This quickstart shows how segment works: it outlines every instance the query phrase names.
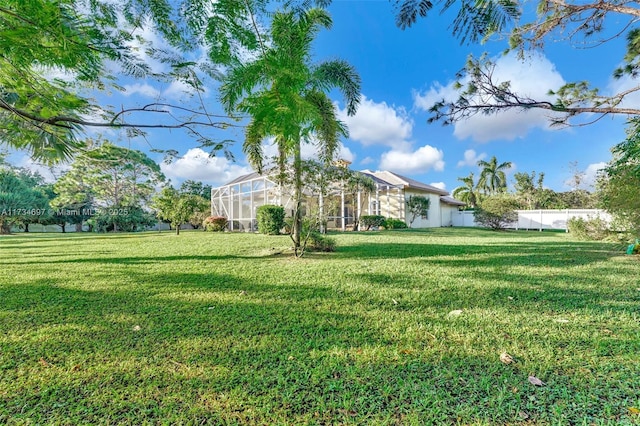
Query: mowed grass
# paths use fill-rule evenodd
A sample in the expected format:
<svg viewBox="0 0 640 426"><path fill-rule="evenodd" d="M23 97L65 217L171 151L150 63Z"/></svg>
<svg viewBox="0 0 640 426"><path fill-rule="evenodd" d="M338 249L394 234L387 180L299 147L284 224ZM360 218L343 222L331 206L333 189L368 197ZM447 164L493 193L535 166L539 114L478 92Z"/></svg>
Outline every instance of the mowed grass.
<svg viewBox="0 0 640 426"><path fill-rule="evenodd" d="M616 245L575 241L564 233L502 232L468 229L435 229L431 230L337 234L338 252L329 254L311 254L296 261L286 250L289 237L195 232L109 235L19 235L0 237L0 424L568 424L640 424L640 277L640 262ZM504 350L518 361L506 366L498 358ZM538 388L527 382L531 374L547 384Z"/></svg>

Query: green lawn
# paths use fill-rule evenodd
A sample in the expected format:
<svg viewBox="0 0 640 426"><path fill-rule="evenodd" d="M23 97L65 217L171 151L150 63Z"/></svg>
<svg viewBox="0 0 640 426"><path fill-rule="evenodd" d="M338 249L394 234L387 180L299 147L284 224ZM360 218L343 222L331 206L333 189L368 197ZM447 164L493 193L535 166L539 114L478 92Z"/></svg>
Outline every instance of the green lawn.
<svg viewBox="0 0 640 426"><path fill-rule="evenodd" d="M110 235L17 235L0 237L0 424L311 424L640 424L640 287L640 260L623 254L622 246L576 241L564 233L512 232L499 233L469 229L337 234L338 252L309 255L296 261L288 253L275 255L290 243L287 237L193 232ZM518 361L506 366L498 358L504 350ZM527 381L532 374L548 384L537 388Z"/></svg>

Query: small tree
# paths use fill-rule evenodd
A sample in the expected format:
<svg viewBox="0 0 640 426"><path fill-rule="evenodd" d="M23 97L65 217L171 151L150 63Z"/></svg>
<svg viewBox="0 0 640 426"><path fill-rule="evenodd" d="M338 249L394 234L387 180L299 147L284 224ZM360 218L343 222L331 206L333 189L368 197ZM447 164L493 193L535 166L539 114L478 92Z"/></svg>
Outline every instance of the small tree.
<svg viewBox="0 0 640 426"><path fill-rule="evenodd" d="M190 194L181 194L172 187L165 187L158 196L154 197L153 202L153 207L157 210L157 215L160 219L169 221L171 225L176 228L176 235L179 235L181 225L187 223L201 204L202 197Z"/></svg>
<svg viewBox="0 0 640 426"><path fill-rule="evenodd" d="M422 196L411 196L406 202L408 209L411 218L409 222L409 226L410 228L417 217L421 217L423 219L428 219L428 214L430 206L430 199L426 197Z"/></svg>
<svg viewBox="0 0 640 426"><path fill-rule="evenodd" d="M278 235L285 224L285 216L284 207L280 206L266 204L268 205L259 206L256 211L257 215L258 229L260 233L271 235Z"/></svg>
<svg viewBox="0 0 640 426"><path fill-rule="evenodd" d="M504 194L491 196L484 199L481 204L474 212L474 218L476 222L482 226L490 228L494 230L501 230L511 223L517 221L518 217L516 210L519 207L517 201L510 195Z"/></svg>

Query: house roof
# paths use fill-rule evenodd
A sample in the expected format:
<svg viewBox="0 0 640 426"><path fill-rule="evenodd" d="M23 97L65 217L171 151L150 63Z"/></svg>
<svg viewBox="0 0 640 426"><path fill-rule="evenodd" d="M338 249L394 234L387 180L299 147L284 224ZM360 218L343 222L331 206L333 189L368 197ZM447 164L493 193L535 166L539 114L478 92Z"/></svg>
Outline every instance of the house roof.
<svg viewBox="0 0 640 426"><path fill-rule="evenodd" d="M363 170L359 172L371 178L374 182L380 186L399 187L415 189L439 195L442 202L452 205L463 206L467 204L450 196L448 192L434 186L426 184L390 171L379 171L373 172L369 170ZM256 172L252 172L238 177L227 183L221 186L228 186L258 178L265 176Z"/></svg>
<svg viewBox="0 0 640 426"><path fill-rule="evenodd" d="M465 202L461 201L449 196L441 196L440 199L442 203L458 206L465 206L466 204Z"/></svg>
<svg viewBox="0 0 640 426"><path fill-rule="evenodd" d="M377 184L384 187L384 186L395 187L400 186L400 185L392 183L383 179L372 172L368 170L364 170L359 172L358 172L370 178Z"/></svg>
<svg viewBox="0 0 640 426"><path fill-rule="evenodd" d="M256 172L252 172L238 177L229 182L221 186L227 186L236 184L242 182L244 182L257 178L264 176Z"/></svg>
<svg viewBox="0 0 640 426"><path fill-rule="evenodd" d="M444 196L449 196L448 192L434 186L426 184L390 171L379 171L373 172L366 170L364 172L375 176L393 185L401 185L406 188L415 189Z"/></svg>

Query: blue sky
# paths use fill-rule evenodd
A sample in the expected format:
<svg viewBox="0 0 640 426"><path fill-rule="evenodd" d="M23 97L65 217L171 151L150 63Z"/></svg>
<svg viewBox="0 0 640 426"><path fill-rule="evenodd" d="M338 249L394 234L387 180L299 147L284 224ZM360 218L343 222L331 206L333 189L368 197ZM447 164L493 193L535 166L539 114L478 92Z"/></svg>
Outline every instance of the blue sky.
<svg viewBox="0 0 640 426"><path fill-rule="evenodd" d="M395 26L392 5L386 0L335 0L328 9L333 18L334 28L321 32L315 43L314 56L317 61L338 58L345 59L355 66L362 79L362 103L356 117L347 117L339 93L331 93L338 106L340 115L350 129L350 138L344 140L341 156L351 161L353 169L390 170L451 191L458 185L457 178L478 171L476 161L496 156L499 161L513 161L514 167L508 175L511 184L514 171L545 173L545 186L561 192L569 189L565 183L571 175L570 162L578 162L578 168L587 173L587 180L592 179L597 169L610 159L610 147L624 139L624 117L606 118L592 126L550 129L543 111L519 112L513 111L495 116L479 116L446 128L438 123L428 124L429 113L425 110L435 101L452 93L451 83L471 52L476 55L487 52L498 60L498 74L522 92L540 97L565 82L587 79L605 93L630 82L613 80L611 74L624 55L624 40L615 40L599 48L575 49L564 43L553 43L541 54L532 56L524 64L512 56L499 57L506 46L505 41L492 41L482 45L461 45L450 33L451 16L434 11L429 18L420 20L414 27L403 31ZM232 149L236 156L236 163L222 157L208 158L184 132L150 131L147 140L125 140L110 132L102 134L122 145L149 151L151 147L178 150L182 158L162 168L175 185L188 178L218 185L250 170L241 151L243 135L240 130L229 130L219 134L220 138L237 140ZM162 98L172 102L193 102L178 84L159 84L149 81L122 80L128 92L97 96L99 100L114 105L140 105ZM203 96L209 111L220 112L215 87L210 87ZM15 153L13 161L29 166L29 159ZM312 146L303 150L308 157L313 155ZM161 155L150 153L160 163Z"/></svg>

